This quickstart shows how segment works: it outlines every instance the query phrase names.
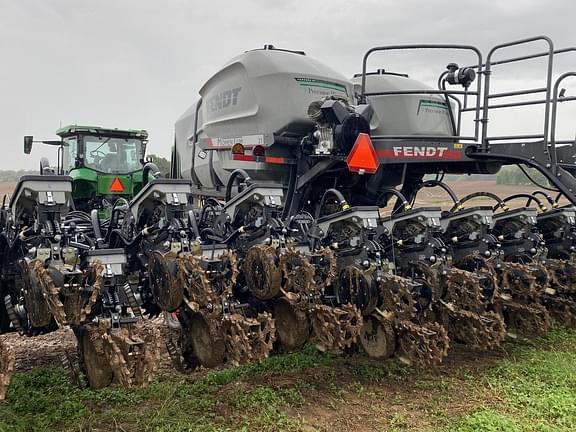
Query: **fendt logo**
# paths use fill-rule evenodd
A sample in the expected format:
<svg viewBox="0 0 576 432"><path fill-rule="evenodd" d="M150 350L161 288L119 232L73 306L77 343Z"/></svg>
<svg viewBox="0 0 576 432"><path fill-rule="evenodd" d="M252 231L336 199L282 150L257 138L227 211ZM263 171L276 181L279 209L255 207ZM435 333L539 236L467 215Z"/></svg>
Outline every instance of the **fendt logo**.
<svg viewBox="0 0 576 432"><path fill-rule="evenodd" d="M393 147L393 152L395 157L434 157L443 158L444 154L448 149L447 147L422 147L413 146L409 147Z"/></svg>
<svg viewBox="0 0 576 432"><path fill-rule="evenodd" d="M214 112L228 107L237 105L238 101L238 96L243 87L238 87L232 89L221 92L211 97L207 100L207 105L210 112Z"/></svg>
<svg viewBox="0 0 576 432"><path fill-rule="evenodd" d="M380 158L389 159L433 159L454 160L458 160L462 159L463 153L458 150L452 150L448 147L442 146L443 147L429 146L394 146L391 148L378 150L377 153Z"/></svg>

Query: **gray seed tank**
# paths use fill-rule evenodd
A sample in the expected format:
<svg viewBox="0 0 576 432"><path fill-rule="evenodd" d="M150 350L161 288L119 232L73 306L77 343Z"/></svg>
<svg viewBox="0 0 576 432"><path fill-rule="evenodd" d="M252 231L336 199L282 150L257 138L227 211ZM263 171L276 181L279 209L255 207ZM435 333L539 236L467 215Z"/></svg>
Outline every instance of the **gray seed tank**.
<svg viewBox="0 0 576 432"><path fill-rule="evenodd" d="M449 107L444 98L438 95L410 94L396 94L392 95L377 95L368 97L368 101L376 113L371 124L372 133L376 135L442 135L449 136L454 134L449 113ZM410 90L417 90L426 91L432 89L424 84L408 77L408 75L386 72L382 70L366 74L366 92L371 93L379 93ZM361 74L356 74L352 80L358 90L361 80Z"/></svg>
<svg viewBox="0 0 576 432"><path fill-rule="evenodd" d="M232 170L239 168L246 170L254 178L281 178L286 175L286 166L279 161L290 156L285 145L295 144L315 126L307 113L308 107L313 102L328 96L338 96L352 102L353 86L344 76L302 53L273 49L267 45L264 49L249 51L233 59L207 81L200 91L201 100L188 109L176 123L176 142L182 178L194 178L203 188L212 189L217 185L225 185ZM232 160L231 148L236 143L243 144L249 157L254 146L259 145L265 148L268 161Z"/></svg>

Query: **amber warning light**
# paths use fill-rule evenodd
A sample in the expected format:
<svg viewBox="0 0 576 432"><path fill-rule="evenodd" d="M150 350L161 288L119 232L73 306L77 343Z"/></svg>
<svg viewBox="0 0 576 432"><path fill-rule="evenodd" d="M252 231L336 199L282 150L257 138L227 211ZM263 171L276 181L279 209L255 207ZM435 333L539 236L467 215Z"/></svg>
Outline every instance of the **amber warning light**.
<svg viewBox="0 0 576 432"><path fill-rule="evenodd" d="M379 160L369 135L361 132L356 139L355 143L347 158L348 169L353 172L357 172L360 174L369 173L371 174L377 171L379 164Z"/></svg>
<svg viewBox="0 0 576 432"><path fill-rule="evenodd" d="M119 177L116 177L111 184L109 190L114 193L121 193L125 191L125 188L122 182Z"/></svg>

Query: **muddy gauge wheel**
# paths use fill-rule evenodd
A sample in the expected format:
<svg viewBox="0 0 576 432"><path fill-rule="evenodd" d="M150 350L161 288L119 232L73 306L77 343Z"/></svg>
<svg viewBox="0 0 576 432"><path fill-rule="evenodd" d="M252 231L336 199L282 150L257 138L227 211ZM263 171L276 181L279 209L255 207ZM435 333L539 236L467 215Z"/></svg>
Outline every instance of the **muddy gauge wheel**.
<svg viewBox="0 0 576 432"><path fill-rule="evenodd" d="M223 363L225 354L225 342L223 337L220 333L220 326L215 322L211 322L210 318L202 313L196 313L190 319L188 331L183 335L187 342L192 346L193 352L200 364L206 367L214 367Z"/></svg>
<svg viewBox="0 0 576 432"><path fill-rule="evenodd" d="M49 325L53 317L41 286L40 283L38 274L33 265L29 265L23 261L21 268L22 282L24 286L24 300L30 323L34 327L44 327Z"/></svg>
<svg viewBox="0 0 576 432"><path fill-rule="evenodd" d="M377 305L379 298L378 288L371 275L365 271L353 265L344 268L340 273L336 287L336 295L338 302L342 304L349 303L353 304L361 311L363 315L368 315L373 312Z"/></svg>
<svg viewBox="0 0 576 432"><path fill-rule="evenodd" d="M364 324L361 330L359 337L360 344L368 356L374 358L383 359L391 357L395 351L396 347L396 336L391 322L373 315L364 316Z"/></svg>
<svg viewBox="0 0 576 432"><path fill-rule="evenodd" d="M293 350L302 347L310 337L311 329L309 321L305 311L301 309L298 305L285 299L281 299L274 304L273 314L275 321L277 338L284 350Z"/></svg>
<svg viewBox="0 0 576 432"><path fill-rule="evenodd" d="M183 301L184 295L184 285L176 282L176 263L175 259L170 259L165 255L157 251L153 251L149 260L149 275L152 293L157 303L164 311L171 312L175 311Z"/></svg>
<svg viewBox="0 0 576 432"><path fill-rule="evenodd" d="M102 331L98 328L85 328L80 330L80 334L78 338L78 349L80 361L89 384L92 389L98 389L106 387L110 385L114 378L114 372L105 354L104 342L102 336Z"/></svg>

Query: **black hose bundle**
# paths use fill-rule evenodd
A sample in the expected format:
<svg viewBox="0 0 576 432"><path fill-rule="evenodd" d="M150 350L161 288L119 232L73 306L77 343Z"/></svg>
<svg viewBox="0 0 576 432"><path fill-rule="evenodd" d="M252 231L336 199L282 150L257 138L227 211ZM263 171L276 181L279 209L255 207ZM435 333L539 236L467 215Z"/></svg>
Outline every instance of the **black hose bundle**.
<svg viewBox="0 0 576 432"><path fill-rule="evenodd" d="M231 200L232 188L238 180L238 192L241 192L240 186L240 182L245 182L248 186L251 182L251 178L245 170L241 169L235 169L231 174L226 185L225 200L227 201Z"/></svg>
<svg viewBox="0 0 576 432"><path fill-rule="evenodd" d="M316 210L316 219L320 218L323 214L322 211L326 202L327 196L333 195L337 200L339 205L342 210L349 208L347 201L343 194L338 190L334 188L330 188L325 191Z"/></svg>
<svg viewBox="0 0 576 432"><path fill-rule="evenodd" d="M445 183L441 181L437 180L428 180L421 183L416 189L413 195L411 204L413 205L416 199L417 194L422 188L427 187L439 187L446 191L450 197L454 204L458 201L458 199L454 191Z"/></svg>
<svg viewBox="0 0 576 432"><path fill-rule="evenodd" d="M522 198L527 198L528 200L526 204L526 206L530 206L530 205L532 201L536 202L540 210L543 211L547 210L547 208L540 199L533 194L525 193L517 193L507 197L502 200L502 203L505 203L515 199ZM497 206L496 207L495 205L494 210L496 210Z"/></svg>
<svg viewBox="0 0 576 432"><path fill-rule="evenodd" d="M469 194L462 198L456 201L452 208L448 212L452 212L463 209L463 203L475 198L480 197L487 197L497 201L498 204L494 206L494 210L499 207L506 211L508 210L508 208L503 200L495 194L490 192L475 192L470 194Z"/></svg>
<svg viewBox="0 0 576 432"><path fill-rule="evenodd" d="M387 196L392 195L396 196L400 202L400 204L393 213L399 209L409 210L411 207L404 195L399 191L393 188L389 188L382 191L382 192L378 198L377 201L378 206L381 207Z"/></svg>

